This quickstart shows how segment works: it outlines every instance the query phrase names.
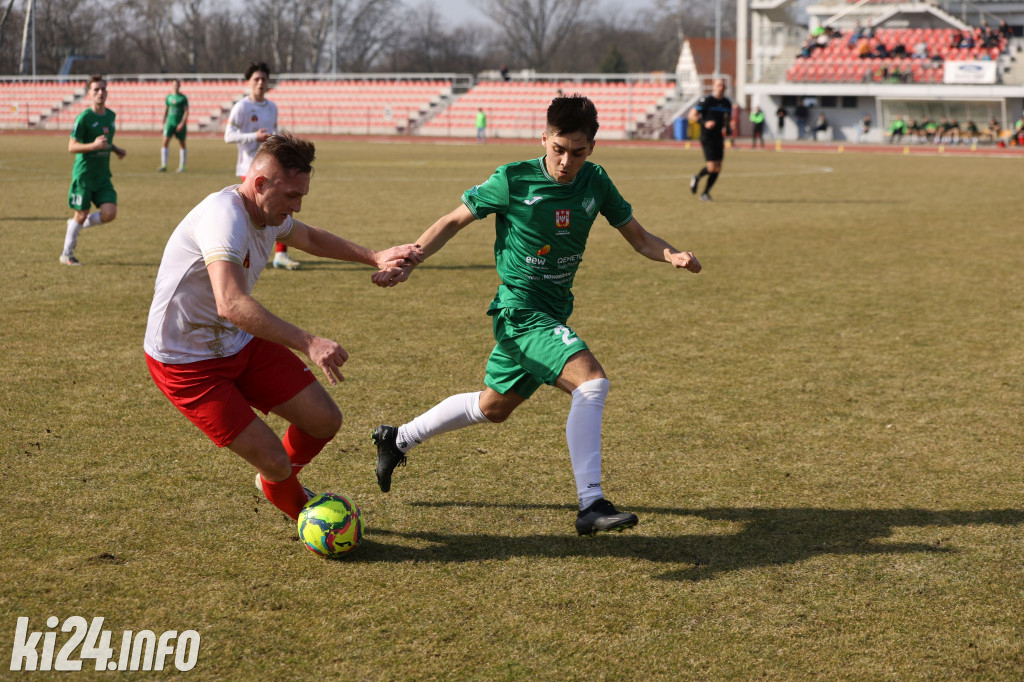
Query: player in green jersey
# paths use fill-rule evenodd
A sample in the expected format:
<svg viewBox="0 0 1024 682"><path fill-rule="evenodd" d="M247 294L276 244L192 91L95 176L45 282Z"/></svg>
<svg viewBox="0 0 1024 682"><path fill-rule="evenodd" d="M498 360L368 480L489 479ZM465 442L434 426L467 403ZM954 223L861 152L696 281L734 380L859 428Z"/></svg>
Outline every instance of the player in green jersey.
<svg viewBox="0 0 1024 682"><path fill-rule="evenodd" d="M109 223L117 217L117 195L110 179L110 153L114 152L122 160L127 151L113 144L115 113L106 107L107 85L102 76L96 75L91 78L87 95L91 106L79 114L74 123L68 147L69 153L76 154L69 193L68 203L75 215L68 221L64 247L59 260L62 264L76 266L81 264L73 255L78 236L82 229L101 223ZM89 213L90 206L95 205L99 210Z"/></svg>
<svg viewBox="0 0 1024 682"><path fill-rule="evenodd" d="M187 121L189 110L188 100L186 96L180 93L180 80L175 78L172 82L172 93L166 96L162 145L161 152L161 164L157 171L165 172L169 154L168 144L172 136L177 138L180 144L178 173L184 172L187 153L186 145Z"/></svg>
<svg viewBox="0 0 1024 682"><path fill-rule="evenodd" d="M601 424L609 383L603 368L581 338L566 324L573 308L572 286L591 228L600 213L641 256L696 273L702 268L692 252L681 252L643 228L602 167L590 162L599 125L596 109L590 99L578 95L555 98L549 106L542 141L546 153L541 158L500 166L488 181L464 192L460 206L434 223L417 241L428 258L470 223L495 214L495 260L501 283L489 309L496 343L487 364L484 390L452 396L402 426L379 425L372 436L377 448L377 479L382 491L389 492L394 468L405 463L408 450L434 436L477 423L502 423L543 384L555 386L572 397L565 431L580 507L575 524L579 536L621 530L637 525L637 515L619 511L605 499L601 485Z"/></svg>

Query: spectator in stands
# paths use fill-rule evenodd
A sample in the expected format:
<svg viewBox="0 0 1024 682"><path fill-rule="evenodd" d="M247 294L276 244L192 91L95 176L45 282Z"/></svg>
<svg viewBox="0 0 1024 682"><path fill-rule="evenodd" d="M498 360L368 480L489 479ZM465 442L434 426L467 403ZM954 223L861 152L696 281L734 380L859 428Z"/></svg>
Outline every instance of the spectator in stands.
<svg viewBox="0 0 1024 682"><path fill-rule="evenodd" d="M1003 40L1008 40L1013 36L1012 30L1009 26L1005 20L1001 20L1000 25L997 31L1002 41Z"/></svg>
<svg viewBox="0 0 1024 682"><path fill-rule="evenodd" d="M963 135L965 143L975 143L979 138L980 132L977 126L973 120L968 120L963 129Z"/></svg>
<svg viewBox="0 0 1024 682"><path fill-rule="evenodd" d="M817 45L814 35L809 35L807 39L801 44L800 48L799 57L806 58L810 58Z"/></svg>
<svg viewBox="0 0 1024 682"><path fill-rule="evenodd" d="M1022 117L1017 120L1013 135L1013 139L1017 145L1024 145L1024 112L1022 112Z"/></svg>
<svg viewBox="0 0 1024 682"><path fill-rule="evenodd" d="M898 116L892 123L889 128L888 135L891 143L895 144L900 142L903 136L906 132L907 126L902 116Z"/></svg>
<svg viewBox="0 0 1024 682"><path fill-rule="evenodd" d="M759 142L762 149L764 147L764 141L763 137L765 125L765 115L759 106L755 106L749 117L752 124L752 148L757 148Z"/></svg>
<svg viewBox="0 0 1024 682"><path fill-rule="evenodd" d="M180 80L175 78L172 82L172 93L165 97L165 111L163 119L163 133L161 153L161 164L157 171L166 172L169 151L168 147L171 136L177 137L179 144L179 165L177 172L184 172L187 152L186 147L187 121L189 109L187 96L180 94Z"/></svg>
<svg viewBox="0 0 1024 682"><path fill-rule="evenodd" d="M898 58L905 58L907 55L906 47L901 43L896 43L891 51L891 56Z"/></svg>
<svg viewBox="0 0 1024 682"><path fill-rule="evenodd" d="M923 40L919 40L914 46L911 57L915 59L928 59L928 49L927 42Z"/></svg>
<svg viewBox="0 0 1024 682"><path fill-rule="evenodd" d="M782 140L784 133L785 121L788 115L787 111L784 106L780 105L776 111L777 127L776 140Z"/></svg>
<svg viewBox="0 0 1024 682"><path fill-rule="evenodd" d="M962 33L962 37L960 42L959 47L963 49L972 49L975 45L975 40L972 32L968 31Z"/></svg>
<svg viewBox="0 0 1024 682"><path fill-rule="evenodd" d="M819 113L813 127L813 137L816 142L819 138L819 132L823 137L829 131L829 123L824 113Z"/></svg>
<svg viewBox="0 0 1024 682"><path fill-rule="evenodd" d="M959 125L955 117L947 121L944 116L940 125L939 138L940 142L948 144L959 144L961 140L961 133Z"/></svg>
<svg viewBox="0 0 1024 682"><path fill-rule="evenodd" d="M925 117L921 123L924 139L927 142L936 142L936 136L939 126L934 120L929 117Z"/></svg>
<svg viewBox="0 0 1024 682"><path fill-rule="evenodd" d="M862 118L858 126L857 140L858 144L866 139L870 132L872 122L870 114L865 114Z"/></svg>
<svg viewBox="0 0 1024 682"><path fill-rule="evenodd" d="M984 136L994 143L999 142L1002 137L1002 130L1000 124L996 118L992 117L987 126Z"/></svg>
<svg viewBox="0 0 1024 682"><path fill-rule="evenodd" d="M500 73L502 78L505 82L510 81L509 70L506 64L502 64L500 69Z"/></svg>
<svg viewBox="0 0 1024 682"><path fill-rule="evenodd" d="M877 58L884 59L889 58L889 52L885 44L879 39L875 48L873 56Z"/></svg>
<svg viewBox="0 0 1024 682"><path fill-rule="evenodd" d="M700 195L701 201L711 201L710 190L717 180L722 167L722 161L724 157L725 140L730 132L732 117L732 103L725 95L725 85L723 79L716 79L713 84L712 94L702 96L690 111L688 117L690 121L699 123L701 132L700 138L705 162L699 173L691 178L690 185L691 193L697 194L700 178L708 176L704 190Z"/></svg>
<svg viewBox="0 0 1024 682"><path fill-rule="evenodd" d="M847 48L853 49L861 38L863 34L863 29L859 21L858 21L847 39Z"/></svg>
<svg viewBox="0 0 1024 682"><path fill-rule="evenodd" d="M956 31L952 36L949 47L953 49L959 49L964 39L964 33L961 31Z"/></svg>
<svg viewBox="0 0 1024 682"><path fill-rule="evenodd" d="M861 38L857 45L857 57L863 59L873 57L870 40L866 38Z"/></svg>
<svg viewBox="0 0 1024 682"><path fill-rule="evenodd" d="M81 229L115 220L117 212L117 195L111 181L110 156L111 151L123 160L127 152L113 143L116 113L106 107L107 91L107 81L100 75L93 75L90 81L87 96L91 105L75 118L67 150L75 156L67 204L75 213L68 221L63 249L59 259L60 264L71 266L82 265L73 255ZM89 213L91 205L97 206L97 211Z"/></svg>
<svg viewBox="0 0 1024 682"><path fill-rule="evenodd" d="M980 30L981 32L980 43L982 47L987 48L998 46L999 42L999 36L984 20Z"/></svg>
<svg viewBox="0 0 1024 682"><path fill-rule="evenodd" d="M797 125L798 131L798 139L802 139L806 138L808 119L810 114L809 109L806 105L804 100L800 99L794 110L794 119Z"/></svg>
<svg viewBox="0 0 1024 682"><path fill-rule="evenodd" d="M478 143L482 144L486 143L487 116L482 107L479 107L475 117L476 137Z"/></svg>
<svg viewBox="0 0 1024 682"><path fill-rule="evenodd" d="M278 124L276 104L265 97L269 86L270 70L265 62L251 63L245 73L245 78L248 94L233 105L228 118L224 138L226 143L235 143L238 149L236 168L236 174L243 182L259 146L275 132ZM294 270L300 268L300 263L288 256L286 244L276 242L273 267L288 270Z"/></svg>
<svg viewBox="0 0 1024 682"><path fill-rule="evenodd" d="M911 118L906 127L906 133L912 142L919 143L924 141L923 133L923 129L920 123L915 118Z"/></svg>

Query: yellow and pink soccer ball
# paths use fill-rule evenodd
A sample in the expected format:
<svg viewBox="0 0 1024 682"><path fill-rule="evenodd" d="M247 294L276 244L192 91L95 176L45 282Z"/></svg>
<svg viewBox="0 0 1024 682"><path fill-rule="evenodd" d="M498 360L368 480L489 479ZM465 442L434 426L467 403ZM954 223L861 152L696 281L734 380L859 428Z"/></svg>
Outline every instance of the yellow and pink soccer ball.
<svg viewBox="0 0 1024 682"><path fill-rule="evenodd" d="M333 493L322 493L311 498L302 509L298 518L298 536L308 550L321 556L335 558L345 555L357 546L363 535L363 530L360 510L357 504L344 495Z"/></svg>

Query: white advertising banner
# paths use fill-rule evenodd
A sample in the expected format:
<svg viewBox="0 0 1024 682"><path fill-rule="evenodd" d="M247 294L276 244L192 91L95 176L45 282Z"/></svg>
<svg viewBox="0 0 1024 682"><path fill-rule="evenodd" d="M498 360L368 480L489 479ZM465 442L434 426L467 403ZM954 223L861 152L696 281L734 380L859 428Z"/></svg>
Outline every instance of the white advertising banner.
<svg viewBox="0 0 1024 682"><path fill-rule="evenodd" d="M943 82L947 84L993 84L997 82L997 63L993 61L945 61L944 66L944 73Z"/></svg>

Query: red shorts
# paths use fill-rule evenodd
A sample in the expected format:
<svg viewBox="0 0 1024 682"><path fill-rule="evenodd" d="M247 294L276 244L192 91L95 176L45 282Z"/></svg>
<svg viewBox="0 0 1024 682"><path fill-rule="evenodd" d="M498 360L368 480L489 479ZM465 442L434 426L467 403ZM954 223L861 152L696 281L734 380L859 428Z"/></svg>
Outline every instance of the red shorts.
<svg viewBox="0 0 1024 682"><path fill-rule="evenodd" d="M254 337L243 349L233 356L182 364L164 364L146 355L147 366L155 383L177 408L219 447L228 446L256 417L253 407L265 413L292 398L317 379L302 360L284 346Z"/></svg>

